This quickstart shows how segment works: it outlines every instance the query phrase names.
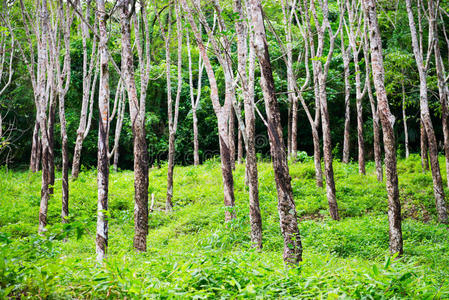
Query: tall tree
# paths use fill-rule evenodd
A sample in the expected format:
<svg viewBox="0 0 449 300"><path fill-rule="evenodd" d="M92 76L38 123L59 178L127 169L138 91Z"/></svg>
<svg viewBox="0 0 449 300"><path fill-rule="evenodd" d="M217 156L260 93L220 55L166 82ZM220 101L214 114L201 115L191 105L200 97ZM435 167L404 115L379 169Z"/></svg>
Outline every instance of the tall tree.
<svg viewBox="0 0 449 300"><path fill-rule="evenodd" d="M83 77L83 86L81 110L73 158L71 175L73 179L77 178L79 174L82 147L83 143L89 132L92 118L93 110L94 95L98 74L97 33L97 19L94 17L95 23L93 27L94 33L91 39L89 31L88 22L92 16L91 15L91 0L87 0L83 20L80 21L79 26L81 30L83 53L83 69L82 73ZM91 50L88 49L88 40L93 40L92 41Z"/></svg>
<svg viewBox="0 0 449 300"><path fill-rule="evenodd" d="M213 108L217 118L218 124L218 130L221 162L223 181L225 213L225 221L228 221L235 217L234 208L235 203L234 190L234 185L229 145L228 122L233 99L231 95L236 95L233 91L233 76L229 58L223 55L225 55L215 39L213 32L207 23L204 16L199 10L199 8L195 3L195 12L204 26L215 53L220 64L225 72L226 82L227 82L226 89L231 89L226 94L225 100L223 105L220 103L217 83L215 73L208 55L206 48L199 30L193 17L194 13L186 0L180 0L182 6L194 35L202 57L209 80L210 88L210 96Z"/></svg>
<svg viewBox="0 0 449 300"><path fill-rule="evenodd" d="M368 27L371 52L371 60L374 84L376 92L378 109L382 126L385 155L386 183L388 198L389 239L390 241L389 246L391 254L398 253L400 256L403 252L403 244L401 224L401 207L399 199L399 195L396 156L396 152L394 131L393 127L395 119L390 111L384 82L385 72L383 63L382 48L382 44L378 22L375 0L363 0L365 21Z"/></svg>
<svg viewBox="0 0 449 300"><path fill-rule="evenodd" d="M234 12L238 14L238 18L235 22L235 26L237 37L238 77L241 83L244 103L245 121L245 130L239 129L239 138L241 136L245 143L246 153L246 173L249 191L249 203L251 230L251 240L254 247L262 248L262 220L260 211L259 200L258 180L257 161L255 145L255 109L254 96L255 51L252 45L254 38L253 33L248 31L247 17L241 0L234 0Z"/></svg>
<svg viewBox="0 0 449 300"><path fill-rule="evenodd" d="M134 227L135 231L133 243L135 249L139 251L146 251L146 239L148 232L148 158L145 129L145 105L150 66L150 44L145 1L140 1L141 18L143 23L141 28L135 14L135 0L124 0L121 4L121 12L120 17L122 37L122 73L124 82L128 96L130 114L133 133L134 173ZM134 62L131 41L131 19L133 20L135 32L134 33L139 61L140 72L140 98L137 90L134 69Z"/></svg>
<svg viewBox="0 0 449 300"><path fill-rule="evenodd" d="M434 193L439 223L448 223L448 215L445 198L442 180L438 158L438 154L437 143L429 111L427 91L427 77L426 72L428 67L431 50L430 46L429 48L426 60L423 59L422 43L418 42L418 36L415 23L411 0L406 0L406 5L412 41L412 46L418 70L420 82L420 113L424 129L427 137L433 182ZM433 26L429 26L429 40L432 41L434 34L434 30Z"/></svg>
<svg viewBox="0 0 449 300"><path fill-rule="evenodd" d="M268 48L268 44L263 21L263 13L260 0L249 0L248 5L248 15L254 36L253 46L258 59L261 72L261 85L264 97L265 104L265 108L267 115L266 121L270 142L271 153L278 197L278 209L280 220L281 231L283 235L284 243L284 252L283 254L284 262L288 264L296 264L302 260L302 246L298 228L296 211L291 184L291 178L290 176L282 133L282 129L278 104L276 97L274 81Z"/></svg>
<svg viewBox="0 0 449 300"><path fill-rule="evenodd" d="M108 219L107 215L108 209L109 168L108 150L109 146L108 138L109 134L109 100L110 96L109 81L109 54L107 48L108 37L107 24L107 14L104 0L97 0L97 16L99 24L99 50L100 64L99 93L98 104L100 116L98 130L98 146L97 179L98 196L97 215L96 250L98 262L102 262L107 253L108 243Z"/></svg>
<svg viewBox="0 0 449 300"><path fill-rule="evenodd" d="M333 169L332 146L328 107L327 104L327 93L326 88L329 69L333 54L335 44L335 40L341 29L342 21L342 13L340 17L340 24L338 29L334 34L328 18L328 1L324 0L319 2L322 15L322 22L318 17L318 13L315 5L315 1L311 1L310 9L312 12L312 20L315 25L318 38L318 44L315 48L314 43L313 37L309 38L311 52L311 56L320 58L324 56L324 48L326 36L326 32L328 32L329 38L329 46L325 64L319 58L312 61L315 89L315 95L319 100L323 139L323 153L325 169L327 198L331 217L335 220L339 219L338 207L337 202ZM311 27L311 23L309 19L306 26Z"/></svg>

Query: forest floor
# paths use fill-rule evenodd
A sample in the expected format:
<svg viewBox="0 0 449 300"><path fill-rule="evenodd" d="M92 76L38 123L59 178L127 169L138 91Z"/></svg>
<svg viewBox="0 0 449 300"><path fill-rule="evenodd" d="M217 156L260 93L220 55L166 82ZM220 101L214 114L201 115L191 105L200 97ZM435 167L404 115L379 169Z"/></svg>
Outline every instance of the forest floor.
<svg viewBox="0 0 449 300"><path fill-rule="evenodd" d="M60 178L55 185L55 194L49 205L49 226L45 237L37 236L40 195L40 174L25 172L0 170L0 298L11 296L42 299L103 298L237 298L261 296L265 298L291 297L336 299L340 297L361 298L449 298L449 232L447 226L437 224L430 172L422 174L419 156L414 155L398 162L399 180L403 215L404 257L398 260L388 258L387 198L384 184L376 181L373 163L368 163L366 176L359 175L356 163L345 165L338 162L334 164L338 203L342 220L334 221L329 218L325 190L315 187L313 162L311 158L289 165L304 249L303 260L299 267L286 269L282 260L283 244L278 222L277 197L271 164L267 162L259 163L260 201L263 224L263 249L261 253L250 248L248 206L248 196L244 181L244 166L238 165L235 172L236 220L224 225L224 214L220 165L218 161L208 161L200 167L175 167L174 211L168 214L162 211L166 192L166 167L150 170L150 194L154 192L156 201L155 210L149 217L148 252L136 253L133 249L133 174L130 170L110 174L110 205L109 257L104 266L97 266L95 260L96 197L96 170L83 171L77 181L70 181L70 209L71 223L64 226L60 224Z"/></svg>

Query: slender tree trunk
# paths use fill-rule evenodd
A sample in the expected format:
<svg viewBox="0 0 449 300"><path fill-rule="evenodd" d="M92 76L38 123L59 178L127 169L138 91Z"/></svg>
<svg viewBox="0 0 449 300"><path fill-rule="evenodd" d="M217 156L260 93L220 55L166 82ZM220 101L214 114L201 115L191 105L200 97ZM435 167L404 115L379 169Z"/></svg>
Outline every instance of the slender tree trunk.
<svg viewBox="0 0 449 300"><path fill-rule="evenodd" d="M286 264L296 264L302 260L302 246L298 228L296 210L292 192L291 181L282 133L282 129L278 104L276 97L273 77L264 25L262 8L260 0L250 0L248 9L251 28L254 33L254 44L255 52L258 58L261 71L261 85L264 96L267 119L267 124L270 141L270 145L278 197L278 209L279 213L281 230L284 240L284 252L283 257Z"/></svg>
<svg viewBox="0 0 449 300"><path fill-rule="evenodd" d="M369 47L370 42L368 36L367 27L365 24L364 29L364 42L363 46L365 63L366 79L366 88L371 108L372 115L373 137L374 159L375 159L376 175L378 182L382 182L383 180L382 155L381 150L380 125L380 121L378 109L376 105L372 90L371 81L371 71L369 51L370 45Z"/></svg>
<svg viewBox="0 0 449 300"><path fill-rule="evenodd" d="M192 108L193 127L194 137L194 165L197 166L200 164L199 154L199 150L198 131L198 122L196 106L193 110Z"/></svg>
<svg viewBox="0 0 449 300"><path fill-rule="evenodd" d="M438 85L440 100L442 116L442 125L444 140L444 146L446 169L447 186L449 187L449 126L448 122L449 114L448 103L449 89L447 83L445 79L445 74L446 74L443 61L440 50L439 44L438 31L437 18L439 6L434 4L433 0L430 0L431 7L429 7L429 13L431 20L431 25L434 29L434 43L435 63L438 82Z"/></svg>
<svg viewBox="0 0 449 300"><path fill-rule="evenodd" d="M253 247L262 248L262 221L259 204L258 181L257 161L255 143L255 113L254 92L255 80L254 76L255 70L255 50L252 44L254 39L253 33L249 31L246 22L247 17L244 12L242 5L241 0L234 0L234 11L239 14L239 18L235 25L237 36L238 72L243 91L245 116L246 152L246 167L245 180L249 189L249 212L251 228L251 240ZM239 130L240 144L244 134ZM248 64L248 72L245 70ZM239 145L239 152L244 152L241 150ZM248 44L248 33L250 38ZM249 53L247 56L248 50L249 45Z"/></svg>
<svg viewBox="0 0 449 300"><path fill-rule="evenodd" d="M429 171L428 151L428 147L427 136L422 119L420 119L420 140L421 160L422 168L423 172L425 172Z"/></svg>
<svg viewBox="0 0 449 300"><path fill-rule="evenodd" d="M427 95L427 76L425 70L422 54L419 49L418 41L412 8L410 0L406 0L407 11L412 41L413 50L418 69L420 81L420 111L421 117L427 137L429 150L435 200L439 223L448 223L448 215L443 186L438 157L437 143L429 111ZM430 25L429 34L429 39L433 39L433 29Z"/></svg>
<svg viewBox="0 0 449 300"><path fill-rule="evenodd" d="M384 84L384 68L383 63L381 38L378 24L375 0L363 0L365 12L365 19L368 25L370 39L371 57L371 61L373 73L373 78L376 91L378 107L382 126L385 154L385 158L388 200L389 210L388 208L389 230L390 250L391 254L398 253L400 256L403 252L403 244L401 224L401 207L399 199L398 178L397 174L396 157L395 139L393 126L395 118L391 113L389 108L387 96Z"/></svg>
<svg viewBox="0 0 449 300"><path fill-rule="evenodd" d="M40 157L41 141L39 133L39 129L40 131L38 120L37 121L36 119L35 124L33 131L32 145L30 161L30 171L34 173L38 171L39 169L39 164L41 159Z"/></svg>
<svg viewBox="0 0 449 300"><path fill-rule="evenodd" d="M236 153L235 140L235 111L233 107L231 107L231 112L229 116L229 130L228 128L229 136L229 146L230 154L231 164L233 171L235 168L235 157Z"/></svg>
<svg viewBox="0 0 449 300"><path fill-rule="evenodd" d="M238 160L238 164L242 164L243 160L243 148L242 133L239 127L238 134L238 152L237 156Z"/></svg>
<svg viewBox="0 0 449 300"><path fill-rule="evenodd" d="M341 37L341 43L342 53L344 72L345 94L345 116L344 131L343 152L343 156L342 163L349 163L350 149L350 94L351 90L349 76L349 57L348 52L345 48L343 34L342 32Z"/></svg>
<svg viewBox="0 0 449 300"><path fill-rule="evenodd" d="M83 50L83 91L80 118L75 145L72 166L72 171L71 176L74 180L78 177L80 169L80 162L83 143L90 129L90 125L92 117L93 105L94 100L93 95L95 91L95 87L97 78L96 62L97 58L96 57L97 40L94 36L92 43L92 50L90 54L90 59L88 56L87 41L90 37L88 25L83 21L80 22ZM91 0L88 0L86 4L86 10L84 18L88 21L91 16ZM97 27L95 23L94 28L95 34ZM93 71L95 73L94 78L92 82Z"/></svg>
<svg viewBox="0 0 449 300"><path fill-rule="evenodd" d="M407 119L405 105L405 89L404 84L405 83L401 82L402 90L402 112L404 128L405 142L405 146L406 158L408 158L410 153L409 152L409 141L407 123Z"/></svg>
<svg viewBox="0 0 449 300"><path fill-rule="evenodd" d="M97 220L96 245L97 261L101 263L106 256L108 245L108 219L107 215L108 207L109 166L108 152L109 118L109 99L110 95L109 86L109 56L107 50L108 34L106 20L106 10L104 0L97 0L97 17L99 21L99 37L100 72L99 91L99 97L98 101L100 117L99 119L98 140L98 154L97 173L98 197Z"/></svg>
<svg viewBox="0 0 449 300"><path fill-rule="evenodd" d="M50 98L49 118L48 121L48 130L49 144L48 159L47 163L49 164L49 189L50 195L54 195L55 173L54 150L54 129L56 110L56 93L52 91Z"/></svg>
<svg viewBox="0 0 449 300"><path fill-rule="evenodd" d="M125 108L125 98L124 91L120 90L120 97L117 115L117 119L116 123L114 139L114 152L113 163L113 167L114 173L118 171L119 149L119 142L123 123Z"/></svg>
<svg viewBox="0 0 449 300"><path fill-rule="evenodd" d="M135 203L134 210L134 226L135 232L133 242L134 248L138 251L146 251L146 245L148 230L148 161L147 146L145 136L145 110L141 105L142 98L139 102L134 74L134 67L133 54L131 44L131 31L130 20L134 11L128 7L134 5L131 0L126 0L122 2L121 22L122 44L122 70L125 84L128 96L133 135L134 171L134 199Z"/></svg>
<svg viewBox="0 0 449 300"><path fill-rule="evenodd" d="M39 227L38 232L40 233L44 232L47 224L47 219L48 203L50 196L50 186L51 182L49 157L51 152L47 114L47 109L49 97L48 92L46 89L47 81L52 82L52 73L49 71L48 44L49 39L48 34L49 30L48 29L49 15L46 1L45 0L38 4L40 17L41 31L41 35L37 37L39 42L38 51L38 74L36 86L36 94L37 121L38 119L42 140L42 174L41 197L39 216Z"/></svg>

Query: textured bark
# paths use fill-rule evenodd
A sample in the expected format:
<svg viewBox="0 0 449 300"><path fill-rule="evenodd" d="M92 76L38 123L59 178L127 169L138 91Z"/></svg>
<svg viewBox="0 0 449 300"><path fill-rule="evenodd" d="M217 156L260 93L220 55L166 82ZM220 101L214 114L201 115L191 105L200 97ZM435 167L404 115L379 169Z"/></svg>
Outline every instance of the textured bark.
<svg viewBox="0 0 449 300"><path fill-rule="evenodd" d="M188 55L189 80L190 93L192 112L193 133L194 153L194 165L197 166L200 164L199 153L198 128L197 110L201 94L202 82L202 74L204 67L201 57L199 54L198 65L198 73L197 90L197 94L195 98L194 91L193 79L192 68L192 62L190 41L189 34L186 34L186 39ZM215 17L214 20L215 23Z"/></svg>
<svg viewBox="0 0 449 300"><path fill-rule="evenodd" d="M107 215L108 207L109 166L108 152L109 146L108 138L109 134L109 99L110 95L109 84L109 57L107 49L108 36L106 20L106 10L104 0L97 0L97 16L99 24L99 44L100 66L99 93L98 103L99 111L98 147L97 178L98 197L97 210L96 248L97 261L101 263L106 257L108 245L108 219Z"/></svg>
<svg viewBox="0 0 449 300"><path fill-rule="evenodd" d="M346 6L349 18L349 25L348 36L354 64L354 67L356 98L357 126L358 148L358 157L359 173L364 175L366 174L365 165L365 155L363 131L363 111L362 102L366 90L366 86L362 89L361 71L359 64L359 55L363 42L360 38L362 33L361 28L362 27L361 20L361 12L358 8L357 1L353 0L346 0Z"/></svg>
<svg viewBox="0 0 449 300"><path fill-rule="evenodd" d="M344 43L343 32L341 35L341 47L344 71L345 96L345 114L344 131L343 152L342 163L349 163L350 149L350 94L351 90L349 76L349 58L348 51L345 47Z"/></svg>
<svg viewBox="0 0 449 300"><path fill-rule="evenodd" d="M302 248L300 236L298 228L296 210L292 192L291 181L282 133L278 103L276 98L275 89L266 36L263 20L263 14L260 0L250 0L248 9L251 28L254 33L254 44L255 52L258 58L261 71L261 85L264 97L266 113L267 113L267 123L269 138L277 191L278 195L278 208L280 220L280 225L284 240L284 262L288 264L296 264L302 260Z"/></svg>
<svg viewBox="0 0 449 300"><path fill-rule="evenodd" d="M427 137L433 182L434 193L439 223L448 223L448 215L443 186L438 157L437 143L429 111L427 95L427 78L426 71L428 62L424 63L422 53L419 46L418 37L414 20L413 12L411 4L411 0L406 0L406 4L412 41L413 50L418 70L420 81L420 113L421 117ZM433 27L430 25L429 32L429 39L433 40Z"/></svg>
<svg viewBox="0 0 449 300"><path fill-rule="evenodd" d="M365 12L365 20L368 24L370 40L372 70L374 83L376 91L378 108L382 125L385 154L386 178L386 184L388 196L388 210L390 249L391 254L398 253L400 256L403 252L403 244L401 224L401 207L399 199L398 178L397 174L396 157L395 139L393 126L395 119L390 111L386 92L384 82L385 71L384 70L382 52L382 45L377 16L375 0L363 0Z"/></svg>
<svg viewBox="0 0 449 300"><path fill-rule="evenodd" d="M166 71L167 93L168 116L169 134L169 149L168 154L167 177L167 184L166 211L171 211L173 206L172 200L173 196L173 177L175 153L175 143L178 120L179 106L182 84L182 35L182 24L179 5L175 4L177 32L178 50L177 68L178 72L177 83L177 90L175 102L173 108L173 103L171 91L171 74L170 70L171 66L170 49L171 35L172 31L171 24L171 6L169 5L167 24L168 28L167 34L160 21L161 28L165 42L166 62Z"/></svg>
<svg viewBox="0 0 449 300"><path fill-rule="evenodd" d="M87 42L90 37L88 25L82 21L80 22L83 50L83 92L80 118L75 145L72 166L71 178L76 179L79 174L82 148L83 142L89 133L92 116L93 106L94 99L93 99L97 77L98 70L97 69L97 39L95 35L92 40L92 50L89 57ZM91 0L88 0L86 4L86 9L84 19L88 21L91 16ZM95 24L94 28L95 34L96 32L97 26ZM95 74L92 78L93 72Z"/></svg>
<svg viewBox="0 0 449 300"><path fill-rule="evenodd" d="M364 53L366 77L366 88L368 95L370 103L372 116L373 136L374 160L375 158L376 175L378 182L383 182L383 173L382 160L380 130L380 121L378 109L375 102L372 90L371 81L371 71L369 51L370 46L370 42L368 36L367 26L365 24L364 29Z"/></svg>
<svg viewBox="0 0 449 300"><path fill-rule="evenodd" d="M32 146L30 160L30 171L34 173L38 171L39 170L39 166L41 159L41 139L39 134L39 130L40 130L38 121L36 119L35 124L33 131L32 142Z"/></svg>
<svg viewBox="0 0 449 300"><path fill-rule="evenodd" d="M318 57L323 57L325 34L327 30L329 33L329 43L330 43L326 61L324 64L319 60L313 60L313 71L318 87L315 87L315 91L316 95L319 99L321 117L323 140L323 155L325 168L326 184L326 191L330 215L335 220L339 220L338 205L337 205L335 184L334 179L331 134L327 101L326 83L327 81L328 73L335 43L335 39L338 34L340 29L334 34L330 25L328 18L328 4L327 0L320 2L320 4L323 16L322 24L319 24L318 18L314 2L311 2L311 9L314 23L315 23L318 36L318 46L314 54ZM342 20L342 15L340 18L340 27Z"/></svg>
<svg viewBox="0 0 449 300"><path fill-rule="evenodd" d="M119 94L120 99L118 104L116 124L114 138L114 148L113 146L114 151L113 156L114 154L113 161L113 169L116 173L118 171L119 149L119 142L123 123L125 108L126 108L125 103L125 97L123 89L119 91L120 95Z"/></svg>
<svg viewBox="0 0 449 300"><path fill-rule="evenodd" d="M420 143L421 159L421 163L423 172L425 172L429 171L428 149L427 135L425 129L422 119L420 119Z"/></svg>
<svg viewBox="0 0 449 300"><path fill-rule="evenodd" d="M61 62L59 58L61 55L60 43L56 41L53 43L54 47L54 54L53 60L54 68L56 71L56 79L57 93L59 100L59 117L61 132L62 162L62 201L61 218L63 223L68 223L69 203L69 190L68 175L69 169L67 128L65 114L65 98L69 88L71 73L70 62L71 64L70 49L70 29L73 19L70 13L69 4L64 5L63 1L61 0L58 3L58 17L60 24L60 29L64 45L65 51L63 55L63 65L61 69ZM58 32L58 28L53 28L53 32Z"/></svg>
<svg viewBox="0 0 449 300"><path fill-rule="evenodd" d="M135 232L133 242L134 248L138 251L146 251L146 245L148 230L148 158L145 129L145 103L149 64L147 56L145 61L143 57L142 42L140 39L138 24L134 15L134 4L132 0L126 0L122 2L122 8L120 18L121 24L122 46L122 72L126 89L128 94L129 106L133 135L134 171L134 226ZM133 16L134 18L136 44L139 44L138 53L141 70L141 86L140 99L138 97L134 72L134 65L132 48L131 43L131 28L130 21ZM148 52L149 44L144 44L145 51ZM148 31L145 25L144 33ZM141 16L146 19L146 14ZM142 13L145 9L145 4L142 10Z"/></svg>
<svg viewBox="0 0 449 300"><path fill-rule="evenodd" d="M54 83L52 83L52 91L50 94L50 103L48 121L48 142L49 140L48 158L47 162L49 166L49 191L50 195L54 195L55 173L54 150L54 129L56 113L56 93ZM50 80L53 81L53 73Z"/></svg>
<svg viewBox="0 0 449 300"><path fill-rule="evenodd" d="M408 133L407 120L405 104L405 91L404 82L401 82L402 92L402 113L404 130L405 140L405 146L406 158L408 158L410 153L409 150L409 138Z"/></svg>
<svg viewBox="0 0 449 300"><path fill-rule="evenodd" d="M449 126L448 122L449 114L448 104L449 90L445 77L446 72L441 54L439 43L437 19L439 6L435 4L432 0L428 1L431 6L429 8L430 24L434 29L434 39L433 43L434 45L435 63L437 76L440 101L442 117L442 125L444 140L444 147L446 168L447 184L449 188Z"/></svg>
<svg viewBox="0 0 449 300"><path fill-rule="evenodd" d="M231 111L229 117L228 129L229 141L229 146L230 154L231 164L233 171L235 168L235 158L236 154L235 139L235 111L233 107L231 107Z"/></svg>
<svg viewBox="0 0 449 300"><path fill-rule="evenodd" d="M255 66L255 51L252 45L254 37L252 32L250 34L246 22L247 17L242 6L241 0L234 0L234 11L238 13L239 19L235 22L235 26L237 37L238 72L243 92L245 116L245 129L244 134L239 129L239 137L242 136L241 140L246 140L245 146L246 150L246 180L249 190L249 212L251 228L251 240L253 247L262 248L262 221L259 204L258 181L257 161L255 143L255 114L254 91L254 84L255 80L254 76ZM248 44L248 33L250 37Z"/></svg>
<svg viewBox="0 0 449 300"><path fill-rule="evenodd" d="M225 221L228 221L235 217L234 206L235 201L234 194L233 179L229 147L228 124L229 115L231 111L232 99L229 95L233 92L229 90L229 81L233 82L232 78L226 80L226 95L224 105L221 105L219 99L218 88L214 71L208 56L206 48L204 44L199 30L194 20L192 11L185 0L180 0L183 9L186 13L186 17L190 25L193 32L202 57L209 80L210 88L210 96L217 119L222 173L223 179L224 202L225 210ZM212 31L204 20L204 16L197 8L195 12L199 17L202 24L204 24L209 40L212 44L215 53L223 69L226 70L225 77L232 76L231 67L228 59L223 58L221 51L214 36ZM218 2L214 4L218 7Z"/></svg>
<svg viewBox="0 0 449 300"><path fill-rule="evenodd" d="M242 164L243 160L243 149L242 132L240 128L239 127L238 134L237 153L238 164Z"/></svg>

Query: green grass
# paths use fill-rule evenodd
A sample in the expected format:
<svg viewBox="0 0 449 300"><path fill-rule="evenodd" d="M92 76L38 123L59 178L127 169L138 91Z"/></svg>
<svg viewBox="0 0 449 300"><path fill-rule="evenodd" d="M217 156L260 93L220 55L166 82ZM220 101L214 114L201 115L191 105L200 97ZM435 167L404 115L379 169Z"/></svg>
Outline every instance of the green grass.
<svg viewBox="0 0 449 300"><path fill-rule="evenodd" d="M401 201L403 206L404 257L399 260L389 259L388 252L387 198L384 184L376 182L373 163L368 163L366 176L359 176L356 164L345 165L338 162L334 164L337 188L337 197L342 220L338 222L329 219L325 190L315 187L313 162L308 158L302 163L291 164L290 170L304 248L303 263L298 267L285 269L282 259L282 243L277 210L277 198L272 169L269 163L259 163L260 201L263 223L263 252L258 252L250 248L247 189L244 184L244 167L238 165L234 175L237 212L237 219L225 225L220 165L217 161L209 161L198 167L175 167L174 211L168 215L162 211L166 189L166 167L150 170L150 193L155 193L156 209L149 218L148 252L138 254L132 249L133 229L133 174L129 171L111 173L109 197L111 219L108 261L100 267L95 263L96 189L96 174L95 170L82 172L78 180L70 183L70 226L60 225L60 181L56 180L54 197L50 201L48 215L49 226L45 237L36 235L40 196L40 174L0 170L0 297L66 299L77 298L203 298L320 298L335 299L339 297L375 299L388 298L449 298L449 234L447 226L436 224L431 175L421 173L419 156L412 156L407 160L401 160L398 164Z"/></svg>

